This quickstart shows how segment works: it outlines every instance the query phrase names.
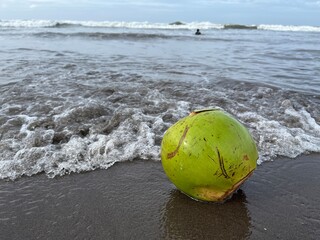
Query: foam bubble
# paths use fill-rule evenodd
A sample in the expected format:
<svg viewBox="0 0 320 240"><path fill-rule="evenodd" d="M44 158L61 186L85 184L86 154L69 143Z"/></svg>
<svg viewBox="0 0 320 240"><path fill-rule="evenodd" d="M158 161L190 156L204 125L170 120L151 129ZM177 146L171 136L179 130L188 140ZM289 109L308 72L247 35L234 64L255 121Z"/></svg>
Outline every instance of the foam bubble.
<svg viewBox="0 0 320 240"><path fill-rule="evenodd" d="M143 29L183 29L187 30L202 29L208 30L213 29L223 29L228 25L212 23L213 22L189 22L178 24L162 23L140 22L111 21L81 21L63 20L59 21L51 20L18 20L4 20L0 21L0 27L23 28L32 28L55 27L69 27L76 26L106 28L120 28ZM309 32L320 32L320 27L312 26L281 25L268 25L262 24L257 26L257 29L275 31L286 31ZM239 26L245 29L248 28L253 28L253 26L235 25L230 26Z"/></svg>
<svg viewBox="0 0 320 240"><path fill-rule="evenodd" d="M46 129L40 126L41 119L33 117L23 117L23 123L19 131L21 135L21 139L17 140L7 141L6 149L2 143L1 149L7 154L6 159L1 159L1 167L0 178L7 178L14 179L22 175L26 175L30 176L40 172L44 172L50 177L67 174L74 172L80 172L93 170L97 168L108 168L117 162L126 161L131 161L135 159L155 160L159 160L160 144L161 135L168 123L164 123L162 118L158 116L152 116L143 114L141 109L121 109L118 110L120 115L125 115L125 118L114 118L109 121L116 121L109 130L103 135L100 127L94 128L92 126L86 135L75 135L78 131L64 129L64 135L72 135L64 141L54 141L58 130ZM80 114L82 107L66 111L54 117L54 124L60 124L67 123L68 128L70 128L69 122L74 120L73 112L77 110L77 116L81 117ZM185 107L186 103L179 103L177 107L181 108ZM18 144L16 150L13 149L14 144Z"/></svg>
<svg viewBox="0 0 320 240"><path fill-rule="evenodd" d="M287 31L304 32L320 32L320 27L310 26L305 26L287 25L260 25L259 24L258 29L264 30L279 31Z"/></svg>
<svg viewBox="0 0 320 240"><path fill-rule="evenodd" d="M309 113L304 109L297 111L291 107L286 109L284 118L294 118L295 124L288 125L286 122L277 121L268 119L254 112L250 112L240 113L239 116L249 127L257 142L260 154L258 163L261 164L262 162L271 160L278 156L284 156L294 158L301 154L311 152L320 152L320 137L319 126ZM298 121L298 127L296 126Z"/></svg>

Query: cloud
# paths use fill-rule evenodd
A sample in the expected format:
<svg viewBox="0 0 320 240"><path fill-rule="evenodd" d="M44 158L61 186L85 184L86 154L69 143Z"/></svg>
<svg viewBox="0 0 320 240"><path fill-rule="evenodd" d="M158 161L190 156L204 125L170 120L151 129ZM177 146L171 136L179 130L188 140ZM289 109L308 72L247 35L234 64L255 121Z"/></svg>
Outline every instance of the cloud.
<svg viewBox="0 0 320 240"><path fill-rule="evenodd" d="M319 5L320 3L320 1L318 0L208 0L192 1L188 0L190 1L185 1L187 2L197 4L211 5L216 4L258 4L256 5L263 4L267 4L271 6L274 5L284 5L282 6L291 5Z"/></svg>
<svg viewBox="0 0 320 240"><path fill-rule="evenodd" d="M88 1L85 0L79 2L87 2L89 4L101 5L108 6L133 6L152 7L176 7L181 5L179 4L174 3L171 1L159 0L155 1L145 0L131 0L105 1L98 1L100 0L92 1ZM73 1L78 3L79 1Z"/></svg>
<svg viewBox="0 0 320 240"><path fill-rule="evenodd" d="M1 5L22 4L26 3L27 4L67 4L71 5L80 4L86 4L91 5L89 4L99 5L97 4L104 5L137 5L141 6L142 5L146 6L150 5L155 6L174 6L175 4L170 1L160 0L153 1L141 0L120 0L116 1L116 0L111 1L95 0L90 1L88 0L71 0L67 1L63 0L1 0Z"/></svg>
<svg viewBox="0 0 320 240"><path fill-rule="evenodd" d="M181 1L181 4L177 4L174 2L162 0L151 1L145 0L117 0L119 1L113 0L109 1L97 0L91 0L93 1L85 0L71 0L67 1L63 0L25 0L27 1L19 0L3 0L2 3L4 5L13 5L44 6L48 5L63 6L102 6L100 7L107 6L107 7L114 6L122 6L129 7L127 6L140 7L149 7L170 8L177 7L182 5L184 1Z"/></svg>
<svg viewBox="0 0 320 240"><path fill-rule="evenodd" d="M172 19L178 19L194 21L243 22L271 22L288 23L290 21L296 23L307 23L318 24L319 20L320 0L174 0L176 1L168 0L0 0L0 18L51 18L98 19L96 20L105 19L128 20L168 21Z"/></svg>
<svg viewBox="0 0 320 240"><path fill-rule="evenodd" d="M48 0L28 0L27 2L31 3L40 4L54 3L58 3L62 1Z"/></svg>
<svg viewBox="0 0 320 240"><path fill-rule="evenodd" d="M301 5L299 6L305 5L320 6L320 0L197 0L199 1L193 0L178 0L174 1L164 0L113 0L109 1L97 0L67 0L69 1L61 0L1 0L1 6L20 5L33 5L31 4L40 5L90 5L113 6L119 5L130 6L134 6L157 7L163 7L168 8L189 5L194 6L203 5L226 4L267 4L271 6L274 5Z"/></svg>

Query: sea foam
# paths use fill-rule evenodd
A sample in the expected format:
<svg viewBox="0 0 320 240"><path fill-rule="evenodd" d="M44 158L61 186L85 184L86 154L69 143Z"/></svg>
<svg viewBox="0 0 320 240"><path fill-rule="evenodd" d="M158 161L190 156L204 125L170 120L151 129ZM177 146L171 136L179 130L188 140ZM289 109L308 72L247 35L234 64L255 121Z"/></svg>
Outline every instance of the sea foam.
<svg viewBox="0 0 320 240"><path fill-rule="evenodd" d="M182 30L184 29L188 30L201 29L205 30L234 29L242 29L246 30L253 29L273 31L286 31L309 32L320 32L320 27L316 26L283 25L268 25L264 24L258 25L229 24L220 24L209 22L179 22L179 24L175 23L163 23L141 22L110 21L84 21L62 20L0 20L0 27L4 28L42 28L46 27L55 28L78 27L80 26L84 27L99 28L120 28L143 29L166 29L171 30L178 29Z"/></svg>

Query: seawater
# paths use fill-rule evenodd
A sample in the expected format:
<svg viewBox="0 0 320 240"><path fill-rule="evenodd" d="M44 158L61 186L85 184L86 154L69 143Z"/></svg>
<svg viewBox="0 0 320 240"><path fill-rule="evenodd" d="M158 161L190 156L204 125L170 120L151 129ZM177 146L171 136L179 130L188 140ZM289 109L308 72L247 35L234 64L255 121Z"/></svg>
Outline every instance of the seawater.
<svg viewBox="0 0 320 240"><path fill-rule="evenodd" d="M113 22L38 21L2 20L0 27L0 178L16 179L21 176L44 172L50 177L75 172L89 171L99 168L108 168L117 162L140 159L159 160L161 138L168 127L195 109L219 107L232 114L248 127L259 148L259 163L272 160L279 156L294 158L301 154L320 151L320 47L319 42L320 28L307 26L229 26L211 23L189 23L181 25ZM194 32L199 27L203 35L195 36Z"/></svg>

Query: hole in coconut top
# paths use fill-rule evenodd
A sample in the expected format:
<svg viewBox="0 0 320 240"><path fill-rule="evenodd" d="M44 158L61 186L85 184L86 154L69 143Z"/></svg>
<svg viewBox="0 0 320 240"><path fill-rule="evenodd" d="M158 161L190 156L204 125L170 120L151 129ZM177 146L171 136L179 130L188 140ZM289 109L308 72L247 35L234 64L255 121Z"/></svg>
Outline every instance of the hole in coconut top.
<svg viewBox="0 0 320 240"><path fill-rule="evenodd" d="M195 110L189 114L189 116L193 116L200 113L212 111L222 110L221 108L217 107L212 107L214 108L210 108Z"/></svg>

